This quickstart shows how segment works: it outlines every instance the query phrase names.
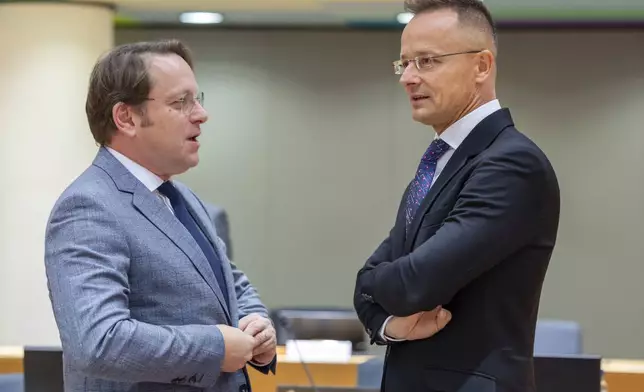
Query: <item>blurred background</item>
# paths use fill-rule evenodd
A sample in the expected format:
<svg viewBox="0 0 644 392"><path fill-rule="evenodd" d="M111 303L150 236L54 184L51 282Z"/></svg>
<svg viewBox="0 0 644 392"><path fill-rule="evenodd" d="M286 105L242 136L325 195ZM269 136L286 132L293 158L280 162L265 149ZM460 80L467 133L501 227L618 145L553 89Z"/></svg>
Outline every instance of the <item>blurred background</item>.
<svg viewBox="0 0 644 392"><path fill-rule="evenodd" d="M406 20L400 0L118 0L54 2L0 1L0 149L2 189L0 199L0 345L59 345L59 341L48 298L43 264L44 230L48 214L58 195L92 160L97 149L86 124L84 105L88 75L98 56L113 46L134 41L167 38L183 39L195 52L197 77L211 118L202 128L201 165L180 177L205 200L226 210L234 261L247 273L268 307L351 307L355 273L390 230L403 189L413 176L418 161L433 136L433 131L412 121L409 105L390 64L399 56L399 36ZM562 195L560 234L543 289L540 318L574 320L582 329L585 352L620 358L644 358L644 178L644 0L485 0L499 24L498 95L502 105L511 108L517 127L546 151L558 174ZM212 12L207 14L182 14L189 11Z"/></svg>

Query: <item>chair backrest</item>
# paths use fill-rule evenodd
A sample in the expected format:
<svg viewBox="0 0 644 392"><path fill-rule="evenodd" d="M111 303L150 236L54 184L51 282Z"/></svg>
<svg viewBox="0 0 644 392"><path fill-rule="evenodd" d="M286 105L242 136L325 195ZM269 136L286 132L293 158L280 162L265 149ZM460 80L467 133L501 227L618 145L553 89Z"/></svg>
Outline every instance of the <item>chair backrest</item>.
<svg viewBox="0 0 644 392"><path fill-rule="evenodd" d="M357 385L362 388L380 388L383 374L384 361L383 357L378 356L370 359L364 362L358 366L358 381Z"/></svg>
<svg viewBox="0 0 644 392"><path fill-rule="evenodd" d="M61 347L47 347L25 346L23 363L24 367L24 392L39 392L43 391L52 392L64 392L63 365L63 355Z"/></svg>
<svg viewBox="0 0 644 392"><path fill-rule="evenodd" d="M218 206L208 203L204 203L206 209L209 216L215 227L218 237L223 241L226 246L226 250L227 256L230 260L233 260L233 250L230 230L230 226L227 212L222 208Z"/></svg>
<svg viewBox="0 0 644 392"><path fill-rule="evenodd" d="M24 392L24 379L22 374L15 373L17 374L0 374L0 392Z"/></svg>
<svg viewBox="0 0 644 392"><path fill-rule="evenodd" d="M561 320L550 320L542 319L537 322L535 337L534 349L535 355L579 354L583 353L582 331L579 323L573 321Z"/></svg>
<svg viewBox="0 0 644 392"><path fill-rule="evenodd" d="M537 392L600 392L601 388L601 357L594 355L534 355L534 370Z"/></svg>

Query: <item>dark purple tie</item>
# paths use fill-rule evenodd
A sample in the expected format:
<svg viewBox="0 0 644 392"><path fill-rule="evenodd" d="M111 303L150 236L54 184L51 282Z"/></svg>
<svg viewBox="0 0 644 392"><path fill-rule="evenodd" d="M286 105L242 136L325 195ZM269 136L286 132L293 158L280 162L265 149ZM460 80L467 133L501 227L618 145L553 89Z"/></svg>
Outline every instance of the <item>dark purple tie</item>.
<svg viewBox="0 0 644 392"><path fill-rule="evenodd" d="M406 227L408 230L418 208L427 194L432 183L434 175L436 170L437 162L442 155L449 150L450 146L441 139L434 139L423 156L418 167L415 177L411 183L409 191L407 195L406 202L405 216L406 220Z"/></svg>

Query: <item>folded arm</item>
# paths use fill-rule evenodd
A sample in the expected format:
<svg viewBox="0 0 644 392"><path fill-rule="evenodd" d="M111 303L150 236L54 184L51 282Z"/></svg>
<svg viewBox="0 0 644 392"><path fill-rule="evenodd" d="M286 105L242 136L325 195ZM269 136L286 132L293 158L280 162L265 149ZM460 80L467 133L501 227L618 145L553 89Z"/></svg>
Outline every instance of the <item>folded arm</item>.
<svg viewBox="0 0 644 392"><path fill-rule="evenodd" d="M392 315L387 312L378 304L373 301L373 297L364 294L362 286L361 278L363 271L372 269L383 263L387 263L391 261L391 233L388 238L383 241L373 254L366 262L364 267L358 272L357 277L354 294L354 307L361 322L365 327L367 333L371 339L371 343L381 344L380 345L388 343L388 340L384 339L384 328L386 320Z"/></svg>
<svg viewBox="0 0 644 392"><path fill-rule="evenodd" d="M362 269L359 279L363 285L363 293L369 296L387 312L397 316L406 316L425 310L430 310L439 305L447 304L459 290L507 257L525 244L535 235L545 198L551 191L545 169L535 156L519 151L483 162L473 173L464 186L455 207L435 234L411 253L390 263L382 263Z"/></svg>
<svg viewBox="0 0 644 392"><path fill-rule="evenodd" d="M134 382L180 383L205 388L212 386L219 376L225 353L223 336L215 325L152 325L132 319L130 314L128 273L131 256L127 239L122 233L121 225L113 214L101 203L99 198L85 195L73 195L60 201L51 216L46 233L45 261L48 284L54 315L60 331L62 345L67 361L88 376Z"/></svg>

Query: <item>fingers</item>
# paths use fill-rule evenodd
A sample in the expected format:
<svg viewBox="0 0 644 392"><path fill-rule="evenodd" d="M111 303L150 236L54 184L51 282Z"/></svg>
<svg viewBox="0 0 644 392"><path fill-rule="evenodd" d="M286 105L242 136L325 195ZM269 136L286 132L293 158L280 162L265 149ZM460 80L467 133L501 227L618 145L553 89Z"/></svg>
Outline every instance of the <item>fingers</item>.
<svg viewBox="0 0 644 392"><path fill-rule="evenodd" d="M253 356L255 356L260 355L269 351L273 351L275 349L276 345L276 338L274 334L271 336L262 343L255 347L253 351Z"/></svg>
<svg viewBox="0 0 644 392"><path fill-rule="evenodd" d="M426 312L416 325L407 338L409 340L425 339L434 335L444 328L450 321L452 317L451 312L445 309L437 308L429 312Z"/></svg>
<svg viewBox="0 0 644 392"><path fill-rule="evenodd" d="M424 320L422 320L422 323L430 327L436 331L434 333L446 326L451 319L451 312L445 309L439 307L432 311L433 312L428 313Z"/></svg>
<svg viewBox="0 0 644 392"><path fill-rule="evenodd" d="M403 338L407 338L407 336L413 332L413 331L421 321L423 317L425 312L420 312L413 315L409 316L410 320L412 323L408 327L408 329L403 337Z"/></svg>
<svg viewBox="0 0 644 392"><path fill-rule="evenodd" d="M269 323L263 320L255 320L249 324L243 332L249 335L254 337L255 336L266 328L268 327Z"/></svg>
<svg viewBox="0 0 644 392"><path fill-rule="evenodd" d="M411 325L415 325L422 317L426 312L424 311L420 311L420 312L404 317L401 318L407 321L407 322L413 324Z"/></svg>
<svg viewBox="0 0 644 392"><path fill-rule="evenodd" d="M257 314L251 314L241 319L239 323L239 329L253 339L253 349L251 353L251 357L254 357L275 349L276 345L276 332L270 320Z"/></svg>
<svg viewBox="0 0 644 392"><path fill-rule="evenodd" d="M267 328L272 326L271 322L270 320L260 316L249 323L242 331L248 335L254 336L261 332Z"/></svg>
<svg viewBox="0 0 644 392"><path fill-rule="evenodd" d="M436 323L439 329L441 329L445 327L451 320L452 316L451 312L445 309L442 309L437 313L436 318Z"/></svg>
<svg viewBox="0 0 644 392"><path fill-rule="evenodd" d="M259 314L253 313L250 314L240 319L239 324L239 329L240 329L245 332L246 328L254 321L258 319L262 318Z"/></svg>
<svg viewBox="0 0 644 392"><path fill-rule="evenodd" d="M276 333L273 327L269 325L269 327L263 330L256 335L254 336L255 342L255 347L257 347L268 341L270 341L276 339Z"/></svg>
<svg viewBox="0 0 644 392"><path fill-rule="evenodd" d="M413 330L421 318L424 313L422 311L415 314L408 316L402 317L398 317L394 316L385 326L385 335L392 338L397 339L405 339Z"/></svg>

